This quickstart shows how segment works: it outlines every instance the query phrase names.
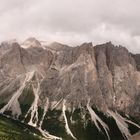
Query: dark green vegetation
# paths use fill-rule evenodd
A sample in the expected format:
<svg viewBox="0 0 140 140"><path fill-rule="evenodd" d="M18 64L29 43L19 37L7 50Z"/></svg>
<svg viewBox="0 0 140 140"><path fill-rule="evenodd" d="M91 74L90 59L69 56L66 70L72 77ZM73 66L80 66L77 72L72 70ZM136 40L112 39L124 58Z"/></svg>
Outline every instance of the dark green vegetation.
<svg viewBox="0 0 140 140"><path fill-rule="evenodd" d="M0 116L0 140L40 140L42 139L38 136L39 133L36 131L38 130L35 130L32 128L21 123L5 117L4 116ZM36 133L37 135L35 135L32 133Z"/></svg>
<svg viewBox="0 0 140 140"><path fill-rule="evenodd" d="M82 113L80 109L76 109L73 114L66 112L67 117L69 124L69 126L71 130L75 137L79 140L108 140L108 139L104 130L102 128L102 133L98 131L97 126L96 128L93 122L91 122L89 114L86 114L85 118L84 119L80 116L82 116L81 112ZM63 138L65 140L73 140L71 137L66 134L64 124L65 126L63 118L61 114L61 111L57 111L55 110L53 111L49 110L45 118L43 126L43 129L45 129L50 132L50 133L58 136ZM116 124L113 118L108 117L108 118L100 112L94 109L100 118L108 125L110 130L109 133L111 140L124 140L124 138L121 133ZM137 128L131 125L129 127L132 134L136 133L138 130ZM73 123L70 122L71 118Z"/></svg>
<svg viewBox="0 0 140 140"><path fill-rule="evenodd" d="M66 114L70 128L75 137L79 140L108 140L108 139L105 132L102 127L103 126L99 126L102 128L102 133L98 131L93 122L91 122L90 117L88 113L87 112L83 118L83 112L81 109L77 109L72 113L66 112ZM26 125L14 120L0 116L0 140L40 140L39 136L40 134L37 130L30 126ZM65 125L61 110L48 110L43 123L43 129L47 130L50 134L61 137L65 140L74 140L66 133L65 129ZM114 120L112 118L108 117L108 118L102 113L94 109L94 110L101 119L108 125L110 130L109 133L111 140L124 140L124 139ZM20 107L24 110L24 112L22 116L20 116L20 121L24 120L27 123L29 119L30 118L24 119L24 115L25 115L29 107L29 106L24 105ZM129 127L132 134L136 133L138 130L137 128L131 125ZM40 107L38 111L39 115L40 120L43 113L43 111ZM132 118L131 119L136 122L138 122ZM33 134L34 132L36 135L35 137ZM9 113L7 112L6 114L10 114L10 111Z"/></svg>

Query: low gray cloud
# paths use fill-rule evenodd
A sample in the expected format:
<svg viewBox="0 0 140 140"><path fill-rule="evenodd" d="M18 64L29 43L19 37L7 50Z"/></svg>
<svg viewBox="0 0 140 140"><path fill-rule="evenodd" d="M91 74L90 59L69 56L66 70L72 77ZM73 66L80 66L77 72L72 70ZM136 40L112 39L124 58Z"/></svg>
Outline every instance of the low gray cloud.
<svg viewBox="0 0 140 140"><path fill-rule="evenodd" d="M138 0L25 0L0 0L0 40L6 40L16 38L20 40L24 40L25 38L33 36L41 40L52 41L56 41L72 45L76 45L85 42L91 41L95 44L103 43L107 41L111 41L115 44L120 44L125 46L131 51L135 53L140 53L140 27L139 29L140 21L140 7L139 9L140 1Z"/></svg>

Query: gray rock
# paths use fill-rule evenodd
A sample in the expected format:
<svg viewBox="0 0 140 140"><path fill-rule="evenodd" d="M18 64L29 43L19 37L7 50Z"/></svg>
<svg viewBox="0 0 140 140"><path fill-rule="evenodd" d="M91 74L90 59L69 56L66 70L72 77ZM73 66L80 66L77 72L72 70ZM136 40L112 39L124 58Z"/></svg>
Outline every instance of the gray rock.
<svg viewBox="0 0 140 140"><path fill-rule="evenodd" d="M0 102L3 103L3 101L8 102L9 99L13 94L22 84L25 75L29 72L34 71L43 78L37 79L41 82L39 99L40 101L39 105L41 106L46 98L49 98L51 102L57 102L62 99L66 99L68 104L71 108L74 107L79 107L79 105L86 106L89 97L91 100L90 104L95 107L99 110L106 112L107 108L108 109L116 110L130 115L134 117L140 118L140 88L139 55L130 54L127 49L121 46L115 46L110 42L93 47L92 43L85 43L80 46L75 47L71 47L58 43L54 43L49 46L45 48L42 47L40 42L33 38L26 40L23 44L28 46L27 48L23 48L16 42L10 44L8 43L2 43L0 47L0 96L6 99Z"/></svg>

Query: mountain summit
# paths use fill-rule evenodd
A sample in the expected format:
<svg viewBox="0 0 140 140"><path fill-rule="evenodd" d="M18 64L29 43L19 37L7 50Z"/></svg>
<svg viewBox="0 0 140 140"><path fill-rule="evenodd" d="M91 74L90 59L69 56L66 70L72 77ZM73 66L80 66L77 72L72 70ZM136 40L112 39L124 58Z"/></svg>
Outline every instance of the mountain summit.
<svg viewBox="0 0 140 140"><path fill-rule="evenodd" d="M24 48L33 47L40 47L41 45L41 44L36 38L32 37L31 37L27 39L22 43L22 47Z"/></svg>

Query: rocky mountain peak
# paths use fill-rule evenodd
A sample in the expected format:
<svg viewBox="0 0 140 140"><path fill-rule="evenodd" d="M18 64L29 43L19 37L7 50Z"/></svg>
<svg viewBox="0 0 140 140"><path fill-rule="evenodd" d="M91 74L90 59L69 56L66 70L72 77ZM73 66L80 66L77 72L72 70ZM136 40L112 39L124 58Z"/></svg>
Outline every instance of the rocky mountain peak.
<svg viewBox="0 0 140 140"><path fill-rule="evenodd" d="M22 43L21 47L22 46L24 48L37 47L41 47L41 43L35 38L33 37L31 37L27 39Z"/></svg>

